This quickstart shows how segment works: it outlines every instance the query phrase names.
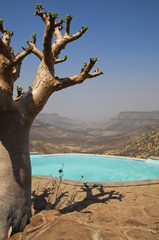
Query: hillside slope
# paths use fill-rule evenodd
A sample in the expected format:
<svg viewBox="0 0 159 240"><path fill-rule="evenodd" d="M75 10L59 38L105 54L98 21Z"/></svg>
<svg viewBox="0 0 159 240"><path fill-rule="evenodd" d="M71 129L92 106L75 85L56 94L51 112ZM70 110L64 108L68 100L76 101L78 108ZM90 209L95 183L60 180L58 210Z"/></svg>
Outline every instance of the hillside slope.
<svg viewBox="0 0 159 240"><path fill-rule="evenodd" d="M77 124L73 124L74 127L72 129L70 128L59 127L52 124L53 117L57 116L46 116L46 122L44 117L40 120L36 119L33 124L31 131L30 142L30 152L37 152L46 154L51 153L67 153L71 152L90 153L103 154L107 151L124 148L140 137L151 132L157 128L159 128L159 122L144 126L131 131L123 132L125 131L108 131L105 125L98 125L90 127L81 128L77 128ZM62 118L62 121L65 122L65 118ZM60 126L64 126L63 122ZM125 154L130 155L126 152ZM59 122L60 124L60 118Z"/></svg>
<svg viewBox="0 0 159 240"><path fill-rule="evenodd" d="M60 116L60 115L56 113L50 114L45 113L41 113L37 115L36 120L40 121L41 123L50 124L48 125L53 125L54 127L58 127L66 129L76 130L80 129L81 130L86 127L88 127L91 125L88 123L70 119L71 118Z"/></svg>
<svg viewBox="0 0 159 240"><path fill-rule="evenodd" d="M132 143L126 146L125 147L110 151L105 151L106 154L110 154L124 156L136 157L143 158L147 158L151 156L159 156L159 128L158 128L154 130L132 142Z"/></svg>

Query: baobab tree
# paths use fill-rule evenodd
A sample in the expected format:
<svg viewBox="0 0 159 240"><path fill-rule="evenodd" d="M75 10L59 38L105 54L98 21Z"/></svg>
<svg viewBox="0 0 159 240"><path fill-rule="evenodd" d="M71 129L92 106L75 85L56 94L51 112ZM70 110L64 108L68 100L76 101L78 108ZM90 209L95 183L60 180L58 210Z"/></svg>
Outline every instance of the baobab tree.
<svg viewBox="0 0 159 240"><path fill-rule="evenodd" d="M86 32L88 27L82 25L81 30L70 36L70 24L72 19L71 15L66 16L65 20L61 19L57 21L58 13L45 12L42 4L37 4L35 8L36 10L35 14L41 18L45 25L42 50L38 50L36 43L36 34L34 33L31 41L26 41L28 48L23 47L23 51L15 55L13 49L10 44L13 33L3 27L3 20L0 18L0 29L1 33L0 42L0 240L5 239L12 228L12 234L23 230L26 225L29 221L31 216L31 169L29 153L29 134L32 123L37 114L42 110L48 99L54 92L81 83L87 79L96 77L102 74L97 68L92 74L90 72L98 58L90 58L89 62L84 64L79 74L73 76L62 78L56 77L54 73L55 65L65 61L67 57L59 59L60 54L67 44L80 38ZM22 63L25 57L33 53L40 59L40 64L33 84L26 93L23 93L21 88L17 88L17 95L13 99L13 87L20 74ZM65 23L64 35L61 31ZM55 40L53 43L53 35Z"/></svg>

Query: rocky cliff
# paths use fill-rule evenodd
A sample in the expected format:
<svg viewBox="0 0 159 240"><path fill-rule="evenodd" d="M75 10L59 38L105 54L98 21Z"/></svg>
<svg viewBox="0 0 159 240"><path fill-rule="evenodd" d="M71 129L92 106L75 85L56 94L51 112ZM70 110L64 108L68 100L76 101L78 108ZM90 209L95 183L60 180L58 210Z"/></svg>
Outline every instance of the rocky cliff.
<svg viewBox="0 0 159 240"><path fill-rule="evenodd" d="M157 111L153 111L155 112L120 112L116 117L112 118L109 122L105 124L105 129L108 131L120 131L124 132L133 130L137 128L142 127L146 125L150 125L158 121L159 121L159 112Z"/></svg>

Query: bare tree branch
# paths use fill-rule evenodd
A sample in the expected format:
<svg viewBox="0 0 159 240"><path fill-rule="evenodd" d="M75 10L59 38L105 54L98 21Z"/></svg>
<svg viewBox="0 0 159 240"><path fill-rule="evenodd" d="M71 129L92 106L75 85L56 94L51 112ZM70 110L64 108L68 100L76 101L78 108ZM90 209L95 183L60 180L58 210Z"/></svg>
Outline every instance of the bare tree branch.
<svg viewBox="0 0 159 240"><path fill-rule="evenodd" d="M4 55L8 54L7 53L6 50L6 47L3 42L1 38L0 39L0 53Z"/></svg>
<svg viewBox="0 0 159 240"><path fill-rule="evenodd" d="M51 71L51 68L53 73L54 56L52 53L52 40L53 34L55 30L55 28L59 27L62 24L63 20L59 20L61 21L55 23L55 19L58 17L58 13L54 13L50 16L51 17L47 19L45 26L45 31L43 41L43 49L44 59L48 66L49 66L49 67Z"/></svg>
<svg viewBox="0 0 159 240"><path fill-rule="evenodd" d="M84 71L87 65L87 63L86 61L82 67L81 72L82 73Z"/></svg>
<svg viewBox="0 0 159 240"><path fill-rule="evenodd" d="M46 23L47 17L47 13L43 11L44 7L40 4L36 4L36 8L35 6L36 11L34 15L36 16L36 15L40 16L45 23Z"/></svg>
<svg viewBox="0 0 159 240"><path fill-rule="evenodd" d="M73 41L79 38L85 33L88 28L87 26L85 27L83 27L80 31L75 34L70 36L68 39L68 43Z"/></svg>
<svg viewBox="0 0 159 240"><path fill-rule="evenodd" d="M55 64L61 63L67 60L67 55L65 55L64 58L60 59L56 59L55 62Z"/></svg>
<svg viewBox="0 0 159 240"><path fill-rule="evenodd" d="M37 48L35 44L31 43L29 43L29 46L33 48L32 50L32 54L33 52L41 61L43 58L43 53Z"/></svg>
<svg viewBox="0 0 159 240"><path fill-rule="evenodd" d="M43 53L37 48L36 43L36 34L35 32L32 36L32 39L30 43L28 39L26 42L32 50L32 54L33 52L41 61L43 58Z"/></svg>
<svg viewBox="0 0 159 240"><path fill-rule="evenodd" d="M3 26L3 21L4 20L0 19L0 30L2 33L2 39L3 43L7 46L5 47L10 47L11 38L13 35L13 31L9 32L8 29L4 29Z"/></svg>
<svg viewBox="0 0 159 240"><path fill-rule="evenodd" d="M55 35L56 42L62 40L63 38L62 33L60 31L59 27L56 27L54 31L54 37Z"/></svg>
<svg viewBox="0 0 159 240"><path fill-rule="evenodd" d="M27 49L22 46L22 47L24 50L24 51L16 56L13 60L14 61L11 61L9 65L13 67L16 66L16 65L21 63L24 58L32 52L32 49L31 48L27 48Z"/></svg>
<svg viewBox="0 0 159 240"><path fill-rule="evenodd" d="M60 54L61 50L65 48L67 44L73 41L78 39L79 38L85 33L88 28L89 27L83 27L80 31L75 34L70 36L70 35L65 36L58 42L53 43L52 47L52 51L55 58L56 57Z"/></svg>
<svg viewBox="0 0 159 240"><path fill-rule="evenodd" d="M4 20L0 19L0 30L2 33L2 39L0 39L0 52L6 56L7 58L11 58L13 57L12 52L13 54L12 50L13 51L11 47L10 46L11 38L13 35L13 31L9 32L7 28L6 30L3 26L3 21Z"/></svg>
<svg viewBox="0 0 159 240"><path fill-rule="evenodd" d="M58 27L60 28L61 31L63 27L62 28L62 24L65 20L64 21L61 17L60 21L55 22L55 28ZM58 13L57 12L57 14L58 14Z"/></svg>
<svg viewBox="0 0 159 240"><path fill-rule="evenodd" d="M0 30L3 34L5 32L3 26L3 19L0 19Z"/></svg>
<svg viewBox="0 0 159 240"><path fill-rule="evenodd" d="M102 72L97 71L93 73L90 72L98 58L90 58L90 61L87 65L87 63L83 66L80 74L74 76L63 78L54 77L54 64L63 62L68 58L57 59L62 49L64 49L67 44L81 37L86 31L88 27L82 25L81 30L74 34L70 36L70 24L72 19L71 15L66 16L66 23L64 37L61 32L63 20L55 22L55 20L59 13L44 12L42 5L36 5L36 11L35 15L37 15L41 17L45 24L45 28L43 40L43 48L42 52L37 48L36 43L36 33L33 34L33 38L31 42L27 41L29 47L32 47L32 52L39 57L41 61L40 65L38 69L37 74L31 89L17 100L15 104L21 104L25 106L25 110L29 115L34 116L41 111L47 101L52 93L73 85L81 83L88 78L92 78L98 76L102 74ZM52 44L53 33L55 37L55 42ZM19 62L18 58L16 61Z"/></svg>
<svg viewBox="0 0 159 240"><path fill-rule="evenodd" d="M55 20L58 16L58 13L44 12L43 7L41 4L37 4L36 9L35 15L37 15L41 17L45 24L45 30L43 40L43 56L42 55L37 48L35 44L35 42L30 43L34 48L32 52L39 57L40 60L42 60L42 56L44 60L52 73L54 73L54 68L53 66L55 62L60 62L62 61L57 61L55 60L60 53L62 49L64 49L67 44L81 37L88 27L82 26L81 30L75 34L70 36L70 23L73 17L71 15L67 15L66 18L65 34L63 38L61 31L60 33L60 31L62 28L62 23L65 21L61 18L60 21L55 22ZM53 34L54 34L56 40L52 45L52 40Z"/></svg>
<svg viewBox="0 0 159 240"><path fill-rule="evenodd" d="M98 59L96 58L90 58L90 62L86 65L87 64L84 64L85 68L81 72L80 74L65 78L57 78L55 79L59 82L58 83L56 87L56 91L58 91L64 88L65 88L78 84L82 83L82 82L88 78L92 78L100 75L104 73L103 72L99 72L99 70L95 69L97 70L93 73L89 73Z"/></svg>
<svg viewBox="0 0 159 240"><path fill-rule="evenodd" d="M87 75L93 67L97 60L98 62L98 59L96 58L90 58L90 62L87 64L85 68L82 72L83 75Z"/></svg>
<svg viewBox="0 0 159 240"><path fill-rule="evenodd" d="M88 78L93 78L98 76L104 74L103 72L97 72L89 74L88 75L87 79Z"/></svg>
<svg viewBox="0 0 159 240"><path fill-rule="evenodd" d="M37 15L41 17L45 24L45 30L43 40L43 54L44 60L52 73L53 73L54 57L53 57L51 49L52 45L52 39L55 27L58 27L61 23L62 21L55 23L55 19L58 17L58 13L53 13L49 12L47 16L47 13L42 10L44 9L43 6L41 4L37 4L36 8L34 9L37 9L35 15Z"/></svg>
<svg viewBox="0 0 159 240"><path fill-rule="evenodd" d="M73 16L71 15L67 15L65 19L66 19L65 33L65 36L68 36L70 33L70 25L71 21L73 18Z"/></svg>

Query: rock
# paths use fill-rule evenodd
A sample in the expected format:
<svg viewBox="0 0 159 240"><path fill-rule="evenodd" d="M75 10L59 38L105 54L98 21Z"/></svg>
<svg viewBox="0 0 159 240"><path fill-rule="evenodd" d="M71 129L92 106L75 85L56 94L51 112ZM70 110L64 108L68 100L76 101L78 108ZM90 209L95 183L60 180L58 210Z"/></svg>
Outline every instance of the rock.
<svg viewBox="0 0 159 240"><path fill-rule="evenodd" d="M128 240L138 240L136 239L145 240L158 240L159 238L158 239L158 234L147 230L139 229L132 229L130 230L129 230L125 232L125 236L126 236Z"/></svg>
<svg viewBox="0 0 159 240"><path fill-rule="evenodd" d="M31 222L25 229L23 233L18 233L9 239L12 240L79 240L83 239L86 240L107 239L116 239L117 236L111 229L109 233L109 231L100 231L97 226L93 228L91 226L87 226L81 223L77 222L72 219L68 218L67 215L62 215L58 213L53 210L49 210L47 211L43 211L32 218Z"/></svg>

